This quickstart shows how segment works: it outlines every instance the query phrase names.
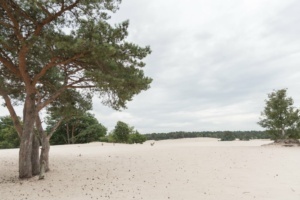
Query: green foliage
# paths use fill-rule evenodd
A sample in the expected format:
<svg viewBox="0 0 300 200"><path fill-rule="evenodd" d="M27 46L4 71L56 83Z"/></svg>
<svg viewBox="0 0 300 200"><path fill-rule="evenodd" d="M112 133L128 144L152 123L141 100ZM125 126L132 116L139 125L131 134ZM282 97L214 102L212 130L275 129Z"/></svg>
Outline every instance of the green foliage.
<svg viewBox="0 0 300 200"><path fill-rule="evenodd" d="M24 87L24 81L21 77L19 68L20 58L26 59L25 73L41 98L41 102L37 102L42 108L54 100L66 89L88 89L91 94L97 93L101 98L104 104L118 110L126 107L126 103L131 100L133 96L149 88L152 79L144 75L142 68L146 64L142 61L151 51L149 46L141 47L127 41L129 21L125 21L112 26L108 21L110 17L108 13L117 11L120 0L90 0L42 1L27 0L23 1L1 1L0 8L0 21L4 23L0 27L0 66L1 70L0 83L3 91L17 101L23 101L26 94Z"/></svg>
<svg viewBox="0 0 300 200"><path fill-rule="evenodd" d="M109 137L108 139L109 136L110 135L106 136L100 137L99 141L101 142L105 142L109 143Z"/></svg>
<svg viewBox="0 0 300 200"><path fill-rule="evenodd" d="M17 132L14 127L12 119L8 116L3 116L5 117L0 117L0 149L11 148L15 148L19 147L20 140L19 139Z"/></svg>
<svg viewBox="0 0 300 200"><path fill-rule="evenodd" d="M89 93L85 94L79 92L73 89L69 89L65 91L57 98L47 107L47 114L49 115L47 119L47 123L50 124L54 124L58 121L57 120L61 118L66 119L66 120L75 116L79 116L84 115L87 111L92 109L92 97Z"/></svg>
<svg viewBox="0 0 300 200"><path fill-rule="evenodd" d="M104 126L100 124L96 118L91 114L90 113L86 113L80 116L75 116L66 120L64 120L56 130L53 135L51 140L51 144L66 144L83 143L96 141L100 141L100 138L106 135L107 130ZM48 130L52 128L53 127L47 127Z"/></svg>
<svg viewBox="0 0 300 200"><path fill-rule="evenodd" d="M266 100L266 105L263 112L261 114L261 118L258 124L267 129L267 131L271 136L273 140L282 139L299 139L299 125L300 119L299 114L299 110L293 107L293 103L294 103L292 98L286 96L287 90L285 89L281 89L268 94L268 100Z"/></svg>
<svg viewBox="0 0 300 200"><path fill-rule="evenodd" d="M160 140L171 139L190 138L205 137L218 138L222 138L226 131L218 131L212 132L208 131L198 132L187 132L179 131L177 132L161 133L157 133L145 134L147 140ZM266 132L260 131L232 131L231 133L233 134L235 138L239 138L240 140L259 139L268 139L271 137Z"/></svg>
<svg viewBox="0 0 300 200"><path fill-rule="evenodd" d="M221 141L232 141L236 139L234 134L232 132L228 131L224 132L224 133L221 137Z"/></svg>
<svg viewBox="0 0 300 200"><path fill-rule="evenodd" d="M137 131L136 132L129 135L128 142L130 144L134 144L134 143L138 144L142 144L147 140L146 136L142 135Z"/></svg>
<svg viewBox="0 0 300 200"><path fill-rule="evenodd" d="M106 135L107 131L107 130L103 125L99 124L95 124L88 126L88 127L77 135L76 138L77 143L87 143L95 141L100 141L100 138Z"/></svg>
<svg viewBox="0 0 300 200"><path fill-rule="evenodd" d="M236 136L235 134L235 138L236 138L242 141L250 141L248 140L252 139L250 134L243 134Z"/></svg>
<svg viewBox="0 0 300 200"><path fill-rule="evenodd" d="M146 136L140 134L138 131L134 130L134 127L131 127L127 124L123 122L119 121L118 121L115 127L115 128L108 136L99 138L101 139L99 140L103 142L116 143L124 143L131 144L138 143L142 144L143 143L147 140Z"/></svg>
<svg viewBox="0 0 300 200"><path fill-rule="evenodd" d="M63 134L55 135L52 143L57 144L74 143L75 141L74 129L70 129L73 134L71 134L71 140L70 137L70 133L69 126L68 122L72 122L76 118L81 118L87 115L86 112L92 108L92 97L89 93L85 94L80 93L73 89L69 89L65 91L57 98L47 107L47 115L48 113L47 122L47 132L50 137L51 138L55 132L63 131L61 130L55 130L55 128L61 129L62 124L66 124L66 138ZM81 138L78 140L84 142L85 139ZM90 137L91 131L89 133L85 133Z"/></svg>
<svg viewBox="0 0 300 200"><path fill-rule="evenodd" d="M123 143L127 143L129 138L129 134L131 134L133 129L127 124L123 122L119 121L118 121L116 125L114 130L113 131L113 137L114 137L116 142Z"/></svg>

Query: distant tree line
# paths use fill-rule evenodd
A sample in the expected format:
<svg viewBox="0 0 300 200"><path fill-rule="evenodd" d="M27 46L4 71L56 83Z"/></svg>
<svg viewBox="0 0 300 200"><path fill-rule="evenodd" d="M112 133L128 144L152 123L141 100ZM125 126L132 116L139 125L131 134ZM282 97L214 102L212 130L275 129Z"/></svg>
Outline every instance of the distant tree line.
<svg viewBox="0 0 300 200"><path fill-rule="evenodd" d="M86 143L96 141L116 143L126 143L130 144L137 143L142 143L148 140L159 140L202 137L219 138L223 141L230 141L238 139L246 141L252 139L271 139L277 142L285 141L299 143L300 133L300 110L293 106L293 99L286 96L287 90L283 89L275 91L269 94L264 111L261 113L261 117L258 124L267 129L266 131L214 131L188 132L180 131L165 133L154 133L142 135L132 127L125 123L120 121L116 124L115 128L108 135L106 127L99 123L95 117L86 111L90 109L91 105L89 100L85 99L73 92L73 102L68 99L60 99L59 104L51 106L48 112L49 116L47 122L46 135L52 135L50 143L53 145L64 144ZM0 148L14 148L19 147L20 141L18 134L14 126L12 118L9 116L0 117ZM35 134L37 135L41 134L39 130L36 127ZM65 116L61 121L58 116ZM62 101L65 109L61 109ZM78 109L73 105L80 105ZM68 106L66 102L72 103ZM23 122L19 119L22 125ZM43 137L37 137L42 139Z"/></svg>
<svg viewBox="0 0 300 200"><path fill-rule="evenodd" d="M144 134L147 138L147 140L161 140L172 139L189 138L206 137L215 138L219 138L224 141L239 139L240 140L261 139L269 139L270 137L271 136L264 131L211 131L193 132L189 132L179 131L177 132L162 133L158 133Z"/></svg>

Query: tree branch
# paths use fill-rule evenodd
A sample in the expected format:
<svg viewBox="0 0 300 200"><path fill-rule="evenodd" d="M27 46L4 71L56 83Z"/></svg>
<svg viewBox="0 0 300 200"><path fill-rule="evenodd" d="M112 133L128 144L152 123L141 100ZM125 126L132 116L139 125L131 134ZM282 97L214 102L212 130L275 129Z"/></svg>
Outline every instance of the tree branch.
<svg viewBox="0 0 300 200"><path fill-rule="evenodd" d="M13 121L14 126L17 132L19 137L21 138L21 137L23 130L22 132L22 127L19 119L15 111L15 110L12 105L11 100L9 97L4 91L0 90L0 94L3 98L5 102L5 104L9 111L11 117Z"/></svg>
<svg viewBox="0 0 300 200"><path fill-rule="evenodd" d="M62 87L53 94L52 96L40 103L38 103L37 108L37 110L38 112L52 102L68 88L68 86L66 85Z"/></svg>
<svg viewBox="0 0 300 200"><path fill-rule="evenodd" d="M4 26L8 28L12 28L13 30L14 26L8 23L3 22L5 21L0 21L0 25Z"/></svg>
<svg viewBox="0 0 300 200"><path fill-rule="evenodd" d="M72 83L68 84L66 84L63 86L58 90L50 97L42 102L38 103L37 108L38 112L52 102L66 90L66 89L71 88L94 88L97 86L93 85L79 85L77 86L75 85L86 81L88 80L84 78L80 78L80 79Z"/></svg>
<svg viewBox="0 0 300 200"><path fill-rule="evenodd" d="M42 138L43 138L45 133L44 132L44 128L43 130L42 124L39 113L38 113L36 117L36 119L35 124L38 131L37 130L39 138L41 144L43 144L43 142Z"/></svg>
<svg viewBox="0 0 300 200"><path fill-rule="evenodd" d="M30 21L31 21L36 24L36 22L31 16L26 13L28 12L26 12L19 6L18 5L18 4L11 0L10 1L10 3L13 4L14 8L15 8L14 12L18 12L19 16L21 16L25 18Z"/></svg>
<svg viewBox="0 0 300 200"><path fill-rule="evenodd" d="M32 82L34 86L39 80L40 80L40 78L44 76L48 70L52 68L52 67L56 65L55 61L59 58L53 57L55 58L51 58L51 61L43 67L39 73L34 77Z"/></svg>
<svg viewBox="0 0 300 200"><path fill-rule="evenodd" d="M80 89L84 89L91 88L95 88L98 86L92 85L88 85L84 86L71 86L68 88L72 88L77 89L75 88Z"/></svg>
<svg viewBox="0 0 300 200"><path fill-rule="evenodd" d="M18 77L21 77L20 71L17 68L11 61L11 60L6 59L8 58L4 58L0 53L0 61L4 66L5 67L15 75ZM3 55L3 52L0 48L0 51Z"/></svg>
<svg viewBox="0 0 300 200"><path fill-rule="evenodd" d="M37 2L37 4L42 10L44 12L49 16L53 15L39 2Z"/></svg>
<svg viewBox="0 0 300 200"><path fill-rule="evenodd" d="M78 58L79 58L84 55L82 54L84 53L79 53L81 54L77 54L71 58L67 59L67 60L56 63L55 61L59 59L56 57L52 58L50 62L44 66L40 72L33 78L33 84L35 85L40 79L40 78L44 76L48 70L55 66L61 65L65 65L70 63Z"/></svg>
<svg viewBox="0 0 300 200"><path fill-rule="evenodd" d="M26 55L28 51L28 47L24 46L23 46L18 54L19 66L19 70L25 84L27 86L31 85L31 79L29 75L27 70L27 66Z"/></svg>
<svg viewBox="0 0 300 200"><path fill-rule="evenodd" d="M56 130L60 125L64 119L65 118L61 118L55 125L54 128L53 126L50 132L47 137L49 139L50 139Z"/></svg>
<svg viewBox="0 0 300 200"><path fill-rule="evenodd" d="M17 19L13 16L12 12L9 8L8 3L7 5L8 1L0 1L1 6L2 6L7 13L8 16L13 23L13 27L15 34L18 38L21 41L25 40L24 39L20 31L19 23L18 23ZM12 1L9 2L12 3Z"/></svg>
<svg viewBox="0 0 300 200"><path fill-rule="evenodd" d="M39 35L41 31L43 26L46 24L50 23L51 22L57 18L63 13L68 10L70 10L74 8L80 1L81 0L76 0L74 3L66 7L62 6L64 5L64 1L62 4L60 11L54 14L52 14L49 12L47 13L51 14L40 23L39 24L36 28L34 34L35 36Z"/></svg>
<svg viewBox="0 0 300 200"><path fill-rule="evenodd" d="M3 47L5 49L10 52L17 52L18 50L18 48L13 46L13 44L8 44L4 42L3 43L3 39L1 43L0 41L0 43ZM2 51L3 53L3 50Z"/></svg>

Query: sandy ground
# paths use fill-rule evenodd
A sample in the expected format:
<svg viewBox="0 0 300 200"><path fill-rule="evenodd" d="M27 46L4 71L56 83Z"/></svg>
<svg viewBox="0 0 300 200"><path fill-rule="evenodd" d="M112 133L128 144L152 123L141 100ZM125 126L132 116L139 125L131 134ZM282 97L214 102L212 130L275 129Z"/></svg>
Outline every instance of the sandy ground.
<svg viewBox="0 0 300 200"><path fill-rule="evenodd" d="M170 199L179 200L248 200L252 199L263 200L300 200L300 147L260 146L271 142L266 140L222 142L208 138L198 138L196 139L186 139L162 141L156 141L154 146L150 146L150 140L142 145L105 144L95 143L80 145L55 146L51 147L51 171L47 173L45 179L39 181L36 177L29 180L18 180L17 173L18 149L0 150L0 200L20 200L25 199L29 200L68 199L72 200L99 199L127 200L132 199L157 200L166 200Z"/></svg>

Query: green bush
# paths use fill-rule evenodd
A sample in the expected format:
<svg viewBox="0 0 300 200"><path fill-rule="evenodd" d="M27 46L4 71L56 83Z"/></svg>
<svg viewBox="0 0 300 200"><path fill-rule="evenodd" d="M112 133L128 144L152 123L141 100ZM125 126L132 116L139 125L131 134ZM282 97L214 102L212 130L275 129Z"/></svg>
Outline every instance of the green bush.
<svg viewBox="0 0 300 200"><path fill-rule="evenodd" d="M116 142L123 143L127 143L129 138L129 134L131 133L132 129L129 125L123 122L119 121L118 121L116 125L114 130L113 131L113 137L115 138Z"/></svg>
<svg viewBox="0 0 300 200"><path fill-rule="evenodd" d="M232 141L236 139L234 134L232 132L228 131L227 131L222 134L224 135L221 135L221 141Z"/></svg>
<svg viewBox="0 0 300 200"><path fill-rule="evenodd" d="M132 127L125 123L120 121L118 121L116 125L114 130L112 131L110 135L108 135L106 139L103 138L100 140L105 141L119 143L126 143L130 144L139 143L141 144L147 140L147 137L143 135L141 135L138 131L134 130L134 127Z"/></svg>
<svg viewBox="0 0 300 200"><path fill-rule="evenodd" d="M100 141L103 142L112 143L116 143L116 140L113 134L109 134L109 135L102 137L100 137Z"/></svg>
<svg viewBox="0 0 300 200"><path fill-rule="evenodd" d="M88 127L83 131L79 133L76 137L76 142L79 143L87 143L96 141L100 141L100 138L106 135L107 129L103 126L100 124L95 124Z"/></svg>
<svg viewBox="0 0 300 200"><path fill-rule="evenodd" d="M99 141L102 142L109 142L108 136L103 136L105 137L100 137Z"/></svg>
<svg viewBox="0 0 300 200"><path fill-rule="evenodd" d="M128 139L128 143L131 144L137 143L142 144L147 140L146 136L139 134L136 130L136 133L132 134L130 134Z"/></svg>

